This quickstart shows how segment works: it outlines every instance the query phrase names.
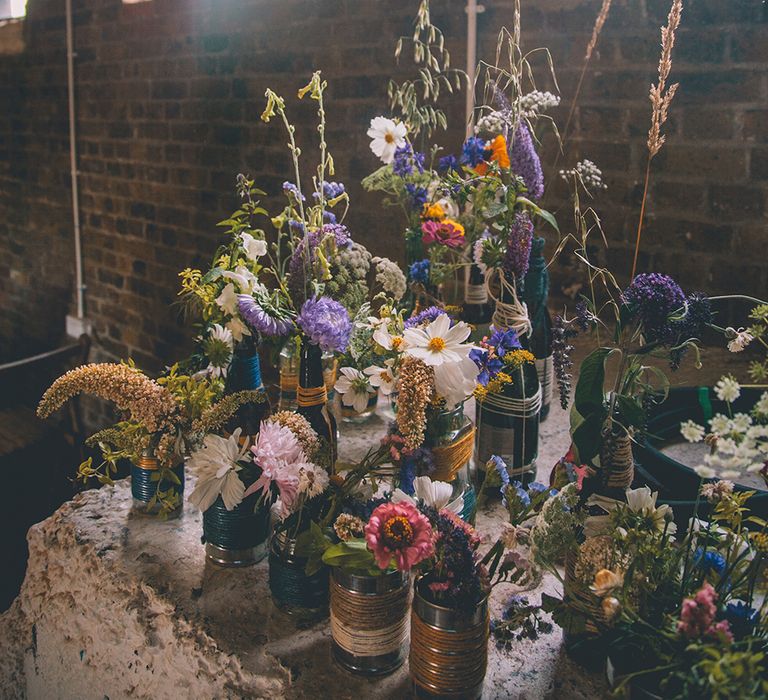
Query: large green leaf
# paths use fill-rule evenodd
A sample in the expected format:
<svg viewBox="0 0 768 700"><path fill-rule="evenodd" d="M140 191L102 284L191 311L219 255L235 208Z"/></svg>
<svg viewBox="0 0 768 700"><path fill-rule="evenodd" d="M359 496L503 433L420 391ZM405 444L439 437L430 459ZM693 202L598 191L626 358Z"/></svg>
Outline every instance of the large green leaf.
<svg viewBox="0 0 768 700"><path fill-rule="evenodd" d="M601 405L597 410L583 417L579 416L582 419L577 423L577 427L573 428L574 420L572 416L572 426L571 435L576 452L577 461L582 464L587 463L599 453L602 439L602 432L606 417L607 412Z"/></svg>
<svg viewBox="0 0 768 700"><path fill-rule="evenodd" d="M579 370L579 377L574 396L574 406L582 416L586 417L603 406L604 398L605 360L610 352L610 348L599 347L587 356L583 361Z"/></svg>
<svg viewBox="0 0 768 700"><path fill-rule="evenodd" d="M539 216L548 223L559 233L559 228L556 220L553 214L550 212L541 208L529 199L525 197L519 196L517 198L517 202L523 204L531 210L534 214Z"/></svg>
<svg viewBox="0 0 768 700"><path fill-rule="evenodd" d="M626 426L634 426L639 427L643 425L644 419L644 412L639 398L634 398L623 395L616 396L621 422Z"/></svg>

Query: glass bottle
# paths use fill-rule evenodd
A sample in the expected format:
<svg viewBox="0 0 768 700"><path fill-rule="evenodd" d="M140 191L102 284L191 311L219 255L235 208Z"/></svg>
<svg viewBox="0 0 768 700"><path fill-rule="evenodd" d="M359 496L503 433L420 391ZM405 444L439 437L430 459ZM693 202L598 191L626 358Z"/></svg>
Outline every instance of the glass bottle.
<svg viewBox="0 0 768 700"><path fill-rule="evenodd" d="M547 305L549 286L549 277L543 253L545 241L544 237L533 237L529 269L526 275L522 297L527 305L532 328L530 340L530 349L536 359L536 366L542 390L541 421L545 420L549 414L552 398L554 372L552 351L551 318Z"/></svg>
<svg viewBox="0 0 768 700"><path fill-rule="evenodd" d="M489 299L485 281L485 275L479 266L473 263L467 268L463 308L462 313L462 320L474 327L473 338L481 339L488 334L488 329L493 313L493 306Z"/></svg>
<svg viewBox="0 0 768 700"><path fill-rule="evenodd" d="M283 411L295 411L297 406L296 401L296 396L298 381L300 358L300 352L298 343L295 338L290 338L284 345L279 356L279 397L278 410Z"/></svg>
<svg viewBox="0 0 768 700"><path fill-rule="evenodd" d="M253 336L245 336L236 347L227 377L225 390L228 395L239 391L263 389L260 360L257 344ZM261 422L268 417L271 411L269 401L265 393L264 401L259 403L251 402L241 406L225 425L225 430L231 434L239 426L243 436L252 436L258 434Z"/></svg>
<svg viewBox="0 0 768 700"><path fill-rule="evenodd" d="M335 418L329 410L327 403L327 391L323 369L322 354L320 347L303 338L301 344L301 355L299 371L299 379L297 391L297 413L305 417L328 449L325 466L332 472L337 458L337 427Z"/></svg>

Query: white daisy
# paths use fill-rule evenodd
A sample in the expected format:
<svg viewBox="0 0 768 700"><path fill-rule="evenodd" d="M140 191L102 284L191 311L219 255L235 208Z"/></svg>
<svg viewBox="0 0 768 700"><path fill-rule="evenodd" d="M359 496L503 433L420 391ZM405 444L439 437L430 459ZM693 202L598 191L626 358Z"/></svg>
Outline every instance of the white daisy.
<svg viewBox="0 0 768 700"><path fill-rule="evenodd" d="M380 324L373 333L373 338L377 344L386 350L390 351L401 352L407 347L403 336L391 334L389 330L385 324Z"/></svg>
<svg viewBox="0 0 768 700"><path fill-rule="evenodd" d="M381 116L372 119L367 134L372 140L370 146L375 155L381 159L383 163L388 164L392 163L396 149L405 145L405 138L407 133L407 129L403 123L397 123L390 119Z"/></svg>
<svg viewBox="0 0 768 700"><path fill-rule="evenodd" d="M391 367L393 360L386 360L384 368L372 365L363 370L364 374L368 376L371 386L378 389L382 395L387 396L391 394L394 389L395 383L395 379Z"/></svg>
<svg viewBox="0 0 768 700"><path fill-rule="evenodd" d="M451 328L449 316L441 314L427 326L423 328L409 328L404 330L404 338L407 345L406 354L422 361L427 365L436 367L446 362L458 362L467 357L473 345L463 343L470 336L471 328L466 324L460 321Z"/></svg>
<svg viewBox="0 0 768 700"><path fill-rule="evenodd" d="M233 357L234 341L232 332L219 324L213 324L208 336L204 342L204 352L209 361L207 372L214 377L226 377L228 369Z"/></svg>
<svg viewBox="0 0 768 700"><path fill-rule="evenodd" d="M202 448L193 453L188 463L190 470L198 476L196 487L188 499L204 513L220 495L227 510L232 510L243 500L245 487L237 473L242 468L239 462L243 460L249 448L247 440L241 447L239 440L241 429L237 428L228 439L212 434L205 436Z"/></svg>
<svg viewBox="0 0 768 700"><path fill-rule="evenodd" d="M629 508L633 511L639 513L646 518L650 519L653 526L657 531L663 531L666 527L668 532L673 535L676 531L676 525L671 521L672 513L670 506L665 503L657 507L656 502L658 495L657 491L652 493L649 487L645 486L640 488L627 490L626 497Z"/></svg>
<svg viewBox="0 0 768 700"><path fill-rule="evenodd" d="M693 420L689 420L682 423L681 424L680 432L687 441L692 443L699 442L703 439L705 432L703 427L697 424Z"/></svg>
<svg viewBox="0 0 768 700"><path fill-rule="evenodd" d="M732 403L738 399L740 395L740 384L731 376L722 376L715 386L715 392L719 400Z"/></svg>
<svg viewBox="0 0 768 700"><path fill-rule="evenodd" d="M267 254L267 245L264 240L256 238L247 232L242 232L240 236L242 242L242 246L248 259L255 262L259 258Z"/></svg>
<svg viewBox="0 0 768 700"><path fill-rule="evenodd" d="M343 406L351 406L357 413L361 413L366 410L371 395L375 393L367 375L357 369L350 367L343 367L340 370L342 376L336 381L334 387L341 397Z"/></svg>
<svg viewBox="0 0 768 700"><path fill-rule="evenodd" d="M391 500L395 503L408 502L417 506L419 501L439 511L445 509L457 514L461 513L464 507L463 494L451 500L453 489L452 485L446 482L432 480L426 476L414 478L414 496L410 496L398 488L393 492Z"/></svg>

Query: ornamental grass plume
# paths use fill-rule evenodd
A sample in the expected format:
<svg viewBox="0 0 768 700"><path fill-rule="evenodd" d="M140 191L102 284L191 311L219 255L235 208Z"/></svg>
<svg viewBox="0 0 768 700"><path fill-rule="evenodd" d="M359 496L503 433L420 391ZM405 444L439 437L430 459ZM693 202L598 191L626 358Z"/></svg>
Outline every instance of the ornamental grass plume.
<svg viewBox="0 0 768 700"><path fill-rule="evenodd" d="M45 419L61 407L66 401L80 393L87 393L112 402L122 411L129 412L131 421L142 424L150 433L169 428L179 412L179 407L173 396L167 388L161 386L134 367L126 364L100 363L85 365L71 370L56 380L43 395L37 410L38 416Z"/></svg>
<svg viewBox="0 0 768 700"><path fill-rule="evenodd" d="M201 416L193 424L191 432L201 434L209 434L218 430L243 406L249 403L263 403L266 397L263 390L245 390L228 394L205 410Z"/></svg>
<svg viewBox="0 0 768 700"><path fill-rule="evenodd" d="M426 410L435 395L435 385L434 368L429 367L420 360L405 356L400 369L398 383L398 411L396 419L398 430L404 439L406 448L412 450L418 448L424 441L426 425Z"/></svg>
<svg viewBox="0 0 768 700"><path fill-rule="evenodd" d="M660 150L665 141L665 136L661 133L661 129L667 119L669 107L680 83L675 83L667 87L667 83L672 67L672 51L675 40L675 33L679 26L683 7L682 0L673 0L669 14L667 27L661 27L662 47L658 70L658 83L650 88L649 96L652 106L652 122L647 141L648 155L644 188L635 246L631 277L634 278L636 270L649 184L651 161Z"/></svg>

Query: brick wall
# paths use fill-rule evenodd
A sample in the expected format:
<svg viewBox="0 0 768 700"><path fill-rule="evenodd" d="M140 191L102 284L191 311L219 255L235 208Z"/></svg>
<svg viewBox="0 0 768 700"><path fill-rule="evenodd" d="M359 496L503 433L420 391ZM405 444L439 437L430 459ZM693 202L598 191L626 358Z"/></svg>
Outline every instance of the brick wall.
<svg viewBox="0 0 768 700"><path fill-rule="evenodd" d="M233 182L238 171L249 172L272 194L289 173L283 133L259 121L267 85L286 95L308 155L315 138L312 106L292 98L316 67L330 82L328 138L337 163L337 178L346 182L354 199L348 222L355 236L378 254L401 250L399 220L356 184L376 165L365 135L368 120L385 109L386 79L394 71L393 44L398 34L407 33L418 0L194 0L156 0L125 6L118 0L74 0L81 202L88 313L95 323L101 355L133 358L154 369L187 351L190 338L174 307L178 269L206 262L218 243L215 224L234 208ZM683 284L721 293L741 289L757 294L766 292L765 217L768 176L768 62L765 7L759 0L687 0L672 73L681 84L667 129L668 143L654 163L649 214L640 268L673 271ZM23 31L26 48L21 54L0 57L0 360L52 345L63 334L63 317L72 306L73 266L68 157L65 46L63 3L56 0L29 0ZM659 28L668 10L668 0L614 0L575 118L573 135L563 165L588 156L604 169L610 190L597 201L610 247L608 259L626 275L637 218L649 115L647 91L658 61ZM550 46L564 99L557 116L562 125L600 0L522 0L526 47ZM464 65L465 18L462 0L433 1L435 21L444 28L456 65ZM511 23L511 0L488 0L480 18L481 54L490 59L498 26ZM446 101L453 128L440 139L457 144L463 131L463 97ZM566 228L569 219L561 188L554 185L547 198ZM552 269L557 281L569 285L577 275L566 259ZM548 142L543 161L550 166L554 156Z"/></svg>

